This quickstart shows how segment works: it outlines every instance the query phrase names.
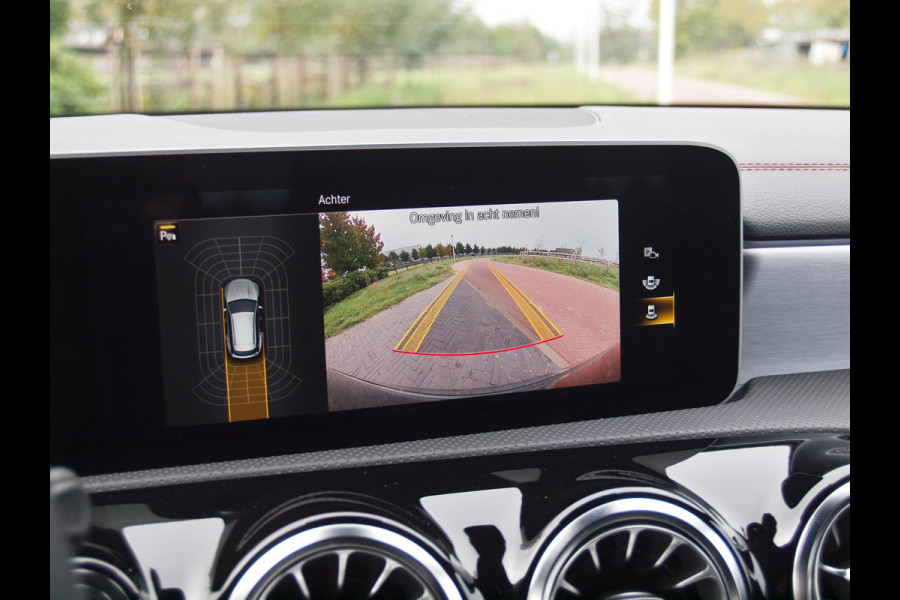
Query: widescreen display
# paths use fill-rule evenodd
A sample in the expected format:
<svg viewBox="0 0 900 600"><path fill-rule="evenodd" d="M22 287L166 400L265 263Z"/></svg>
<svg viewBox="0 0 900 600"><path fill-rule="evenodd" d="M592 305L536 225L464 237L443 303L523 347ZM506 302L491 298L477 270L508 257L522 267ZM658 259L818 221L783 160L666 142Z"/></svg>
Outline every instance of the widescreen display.
<svg viewBox="0 0 900 600"><path fill-rule="evenodd" d="M155 222L154 226L168 426L247 421L525 391L617 382L621 379L618 202L607 200L328 212L310 214ZM307 238L317 228L318 247Z"/></svg>

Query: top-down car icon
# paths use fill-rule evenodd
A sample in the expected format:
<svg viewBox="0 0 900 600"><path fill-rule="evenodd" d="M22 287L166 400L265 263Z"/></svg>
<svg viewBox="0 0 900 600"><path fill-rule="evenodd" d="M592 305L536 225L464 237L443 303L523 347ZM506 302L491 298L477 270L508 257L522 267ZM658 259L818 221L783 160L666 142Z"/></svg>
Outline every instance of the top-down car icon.
<svg viewBox="0 0 900 600"><path fill-rule="evenodd" d="M238 278L230 281L223 286L223 295L226 348L229 355L236 359L249 359L259 356L263 347L263 307L260 302L260 289L258 283L246 278Z"/></svg>

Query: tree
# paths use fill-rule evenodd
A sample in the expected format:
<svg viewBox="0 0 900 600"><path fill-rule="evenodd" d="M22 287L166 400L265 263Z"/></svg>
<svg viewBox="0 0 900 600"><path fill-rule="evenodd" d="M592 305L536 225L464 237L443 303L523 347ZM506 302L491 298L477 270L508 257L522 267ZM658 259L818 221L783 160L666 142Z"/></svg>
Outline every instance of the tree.
<svg viewBox="0 0 900 600"><path fill-rule="evenodd" d="M676 0L676 56L683 56L692 52L710 52L752 46L765 28L771 25L769 8L763 0ZM660 2L656 0L652 3L650 16L654 21L658 20Z"/></svg>
<svg viewBox="0 0 900 600"><path fill-rule="evenodd" d="M419 253L417 249L415 248L413 248L411 252L411 256L413 260L418 260L419 258Z"/></svg>
<svg viewBox="0 0 900 600"><path fill-rule="evenodd" d="M69 9L67 0L50 0L49 9L50 7L50 36L61 35L66 30L69 13Z"/></svg>
<svg viewBox="0 0 900 600"><path fill-rule="evenodd" d="M400 254L400 260L404 263L405 263L409 262L410 258L410 253L405 250L403 250ZM415 249L413 249L413 253L415 254L416 253Z"/></svg>
<svg viewBox="0 0 900 600"><path fill-rule="evenodd" d="M778 0L772 4L773 18L782 29L789 31L807 31L825 28L850 29L850 3L845 0Z"/></svg>
<svg viewBox="0 0 900 600"><path fill-rule="evenodd" d="M400 258L396 251L393 251L393 250L389 252L388 257L391 261L392 262L396 263L399 259Z"/></svg>
<svg viewBox="0 0 900 600"><path fill-rule="evenodd" d="M49 87L50 94L49 109L51 115L67 115L77 113L99 112L103 109L106 87L91 66L89 62L66 48L61 39L68 25L69 7L67 0L50 0L50 26L49 59L50 64Z"/></svg>
<svg viewBox="0 0 900 600"><path fill-rule="evenodd" d="M384 244L372 226L368 226L361 217L350 217L349 213L341 212L339 213L321 213L319 219L322 258L326 266L341 275L364 268L375 268L385 259L381 253Z"/></svg>
<svg viewBox="0 0 900 600"><path fill-rule="evenodd" d="M560 48L557 41L546 36L535 26L526 22L515 24L504 24L494 27L491 32L491 39L494 53L507 56L512 56L524 62L534 62L544 60L552 53L558 53Z"/></svg>

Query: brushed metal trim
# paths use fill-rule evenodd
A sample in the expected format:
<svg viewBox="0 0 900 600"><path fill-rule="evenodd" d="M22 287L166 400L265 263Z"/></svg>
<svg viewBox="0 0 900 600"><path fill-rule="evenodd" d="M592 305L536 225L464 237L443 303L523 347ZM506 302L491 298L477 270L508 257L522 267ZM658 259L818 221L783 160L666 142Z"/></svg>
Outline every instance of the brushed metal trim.
<svg viewBox="0 0 900 600"><path fill-rule="evenodd" d="M850 369L850 246L842 245L764 247L744 248L744 275L741 364L739 384L759 376Z"/></svg>

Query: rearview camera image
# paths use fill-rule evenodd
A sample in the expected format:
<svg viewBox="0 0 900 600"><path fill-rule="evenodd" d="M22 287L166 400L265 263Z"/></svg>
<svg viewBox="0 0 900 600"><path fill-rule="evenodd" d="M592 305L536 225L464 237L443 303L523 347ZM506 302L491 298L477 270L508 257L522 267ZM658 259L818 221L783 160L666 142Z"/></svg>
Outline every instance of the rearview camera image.
<svg viewBox="0 0 900 600"><path fill-rule="evenodd" d="M406 209L323 213L319 214L329 410L344 410L472 396L608 383L620 380L620 334L618 204L615 199L528 204Z"/></svg>

